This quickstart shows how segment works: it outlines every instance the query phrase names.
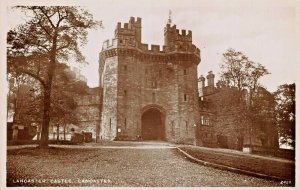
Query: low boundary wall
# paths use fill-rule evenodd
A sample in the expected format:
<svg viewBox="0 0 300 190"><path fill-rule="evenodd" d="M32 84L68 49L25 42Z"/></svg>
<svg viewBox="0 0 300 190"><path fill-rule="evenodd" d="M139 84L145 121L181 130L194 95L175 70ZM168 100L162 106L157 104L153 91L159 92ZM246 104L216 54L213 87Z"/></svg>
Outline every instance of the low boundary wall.
<svg viewBox="0 0 300 190"><path fill-rule="evenodd" d="M277 180L281 180L285 183L294 184L295 180L295 162L291 160L284 159L271 157L267 157L249 154L241 152L228 151L228 152L199 147L189 146L179 146L177 149L182 153L189 159L198 163L216 168L223 169L245 174Z"/></svg>

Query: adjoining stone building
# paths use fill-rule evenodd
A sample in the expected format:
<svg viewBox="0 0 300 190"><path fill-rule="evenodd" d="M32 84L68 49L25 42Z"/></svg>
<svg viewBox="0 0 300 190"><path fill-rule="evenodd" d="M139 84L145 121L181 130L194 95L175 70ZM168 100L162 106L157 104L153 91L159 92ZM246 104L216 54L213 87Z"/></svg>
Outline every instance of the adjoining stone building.
<svg viewBox="0 0 300 190"><path fill-rule="evenodd" d="M278 148L278 134L275 127L274 119L271 118L274 114L265 114L265 117L261 118L257 118L251 121L250 117L246 114L249 104L249 95L246 90L239 92L237 88L230 87L217 83L215 86L214 79L214 74L210 71L207 76L207 85L205 85L205 78L202 76L199 77L199 83L198 87L200 96L199 103L200 124L197 128L196 137L198 145L209 147L227 148L241 150L249 150L257 151L272 152ZM274 103L274 97L269 92L262 88L258 88L258 93L260 97L260 101L264 104L263 108L266 110L259 110L265 113L275 108Z"/></svg>
<svg viewBox="0 0 300 190"><path fill-rule="evenodd" d="M88 88L87 90L87 94L75 97L75 102L76 100L77 106L75 112L77 116L78 119L77 124L80 128L81 131L77 131L75 128L75 131L79 132L83 131L84 132L88 132L92 133L92 138L96 140L96 134L99 133L100 125L100 101L99 87L94 87L96 88Z"/></svg>
<svg viewBox="0 0 300 190"><path fill-rule="evenodd" d="M91 133L93 139L96 139L96 134L99 133L100 123L100 101L101 103L99 92L99 87L91 88L87 88L85 94L79 94L81 95L75 94L74 96L74 100L76 103L76 108L73 112L76 117L76 121L72 123L68 122L69 123L62 123L64 122L56 123L50 122L49 129L49 140L57 140L58 136L60 140L71 140L72 128L77 133ZM59 124L59 127L56 126ZM33 138L37 139L38 137ZM81 81L84 82L86 81Z"/></svg>
<svg viewBox="0 0 300 190"><path fill-rule="evenodd" d="M100 86L103 96L101 120L100 139L115 140L113 139L128 140L134 140L138 139L151 140L165 140L173 142L194 143L196 126L199 121L199 113L197 83L197 65L201 62L200 51L192 42L192 32L184 30L180 31L173 25L167 24L164 30L164 45L162 48L158 45L153 45L143 44L141 40L141 31L142 25L141 18L136 18L131 17L128 23L122 25L118 22L115 32L115 38L104 42L99 61Z"/></svg>
<svg viewBox="0 0 300 190"><path fill-rule="evenodd" d="M80 83L81 87L83 88L81 93L76 93L72 94L76 108L72 111L73 117L73 121L61 121L58 123L50 121L49 130L49 140L55 140L59 137L60 140L70 140L72 131L73 128L76 133L91 133L93 139L96 139L96 135L99 133L100 125L100 105L102 101L99 93L100 91L98 87L91 88L87 86L87 79L81 74L79 69L75 67L71 68L65 65L65 69L64 70L69 76L71 78L78 83ZM39 139L36 136L35 139Z"/></svg>

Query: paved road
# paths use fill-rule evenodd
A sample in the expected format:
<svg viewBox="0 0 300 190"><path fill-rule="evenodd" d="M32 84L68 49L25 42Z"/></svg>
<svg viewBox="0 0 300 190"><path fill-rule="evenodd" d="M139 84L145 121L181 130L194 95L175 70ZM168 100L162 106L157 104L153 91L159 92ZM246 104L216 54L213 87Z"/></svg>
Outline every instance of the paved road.
<svg viewBox="0 0 300 190"><path fill-rule="evenodd" d="M280 186L279 182L249 176L216 169L200 165L189 161L174 148L168 144L140 143L142 144L135 144L136 149L129 145L126 145L122 148L102 148L95 146L91 149L57 149L53 148L43 153L29 149L12 150L8 154L8 180L11 185L16 185L13 180L21 179L25 176L30 179L68 179L70 183L66 182L60 182L54 183L48 180L46 183L34 184L27 183L26 185L50 186L151 186L155 187L160 186L168 187L181 186L195 186L199 187L204 186Z"/></svg>

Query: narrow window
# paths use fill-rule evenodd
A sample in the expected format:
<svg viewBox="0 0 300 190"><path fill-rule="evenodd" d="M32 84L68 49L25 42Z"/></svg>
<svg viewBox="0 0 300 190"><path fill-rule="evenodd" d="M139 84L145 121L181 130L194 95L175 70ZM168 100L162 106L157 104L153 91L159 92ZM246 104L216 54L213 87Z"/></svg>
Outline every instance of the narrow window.
<svg viewBox="0 0 300 190"><path fill-rule="evenodd" d="M184 94L184 101L187 101L187 94Z"/></svg>
<svg viewBox="0 0 300 190"><path fill-rule="evenodd" d="M187 75L187 71L188 70L184 69L184 75Z"/></svg>
<svg viewBox="0 0 300 190"><path fill-rule="evenodd" d="M209 116L207 116L205 122L206 125L210 125L210 120Z"/></svg>
<svg viewBox="0 0 300 190"><path fill-rule="evenodd" d="M201 124L204 125L210 125L210 120L209 116L201 116Z"/></svg>
<svg viewBox="0 0 300 190"><path fill-rule="evenodd" d="M162 70L160 68L159 73L159 77L162 77Z"/></svg>
<svg viewBox="0 0 300 190"><path fill-rule="evenodd" d="M204 125L204 116L201 116L201 125Z"/></svg>
<svg viewBox="0 0 300 190"><path fill-rule="evenodd" d="M111 128L112 122L110 117L109 124L111 130Z"/></svg>
<svg viewBox="0 0 300 190"><path fill-rule="evenodd" d="M185 123L186 132L188 135L188 122L186 120Z"/></svg>
<svg viewBox="0 0 300 190"><path fill-rule="evenodd" d="M127 95L127 90L124 90L124 96L126 99Z"/></svg>
<svg viewBox="0 0 300 190"><path fill-rule="evenodd" d="M125 130L127 126L127 122L125 117L124 124L124 125Z"/></svg>

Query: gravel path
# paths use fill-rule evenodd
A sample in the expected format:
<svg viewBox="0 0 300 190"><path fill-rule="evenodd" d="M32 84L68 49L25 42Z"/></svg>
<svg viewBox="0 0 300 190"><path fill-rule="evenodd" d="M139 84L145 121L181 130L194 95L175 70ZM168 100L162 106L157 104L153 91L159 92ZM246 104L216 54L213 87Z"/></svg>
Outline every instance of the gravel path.
<svg viewBox="0 0 300 190"><path fill-rule="evenodd" d="M280 186L280 182L273 181L220 170L200 165L191 162L187 160L174 148L165 148L129 149L124 148L118 149L70 149L53 147L46 150L42 150L34 148L28 148L16 150L9 150L7 157L7 182L8 186L129 186L133 187L138 186L150 186L154 187L161 186L167 187L182 186L194 187L207 186Z"/></svg>

